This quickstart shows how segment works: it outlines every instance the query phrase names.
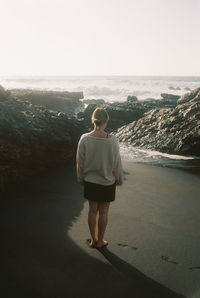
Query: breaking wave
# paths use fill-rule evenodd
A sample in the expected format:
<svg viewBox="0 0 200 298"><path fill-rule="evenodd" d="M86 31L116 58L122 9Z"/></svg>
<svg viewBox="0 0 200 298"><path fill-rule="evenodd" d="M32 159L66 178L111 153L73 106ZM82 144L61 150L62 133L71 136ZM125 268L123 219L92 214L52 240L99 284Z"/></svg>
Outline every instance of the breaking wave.
<svg viewBox="0 0 200 298"><path fill-rule="evenodd" d="M147 98L153 98L157 99L161 98L160 93L167 93L181 95L200 86L200 77L187 77L141 76L67 76L33 76L31 77L0 77L0 84L7 89L20 88L24 88L42 90L69 91L71 92L76 91L83 91L85 99L103 99L110 102L119 101L125 101L128 95L136 95L140 101Z"/></svg>

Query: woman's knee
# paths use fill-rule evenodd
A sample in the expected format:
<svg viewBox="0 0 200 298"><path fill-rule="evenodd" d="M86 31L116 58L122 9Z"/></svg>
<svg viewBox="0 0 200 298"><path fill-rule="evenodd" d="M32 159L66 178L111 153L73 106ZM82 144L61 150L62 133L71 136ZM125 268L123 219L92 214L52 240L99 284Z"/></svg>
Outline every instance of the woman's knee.
<svg viewBox="0 0 200 298"><path fill-rule="evenodd" d="M98 206L99 214L100 215L106 215L108 212L110 204L110 202L100 202Z"/></svg>
<svg viewBox="0 0 200 298"><path fill-rule="evenodd" d="M89 201L89 212L95 214L97 214L98 210L98 202L93 201Z"/></svg>

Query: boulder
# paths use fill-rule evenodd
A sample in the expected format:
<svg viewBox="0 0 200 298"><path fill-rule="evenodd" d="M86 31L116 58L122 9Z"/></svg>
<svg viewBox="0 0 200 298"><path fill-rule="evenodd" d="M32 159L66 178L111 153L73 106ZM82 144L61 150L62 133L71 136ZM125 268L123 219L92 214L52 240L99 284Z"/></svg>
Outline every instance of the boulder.
<svg viewBox="0 0 200 298"><path fill-rule="evenodd" d="M130 103L134 103L138 102L138 98L135 96L128 96L127 98L127 102Z"/></svg>
<svg viewBox="0 0 200 298"><path fill-rule="evenodd" d="M181 97L179 95L175 95L166 93L161 93L162 100L168 101L172 101L177 102L177 100Z"/></svg>

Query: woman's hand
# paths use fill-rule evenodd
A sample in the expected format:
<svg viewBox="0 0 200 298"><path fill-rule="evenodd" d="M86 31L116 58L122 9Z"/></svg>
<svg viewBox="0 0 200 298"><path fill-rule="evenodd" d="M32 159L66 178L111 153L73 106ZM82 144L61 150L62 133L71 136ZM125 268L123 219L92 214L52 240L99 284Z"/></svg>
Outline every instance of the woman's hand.
<svg viewBox="0 0 200 298"><path fill-rule="evenodd" d="M116 182L117 187L118 186L120 186L124 183L121 181L120 181Z"/></svg>

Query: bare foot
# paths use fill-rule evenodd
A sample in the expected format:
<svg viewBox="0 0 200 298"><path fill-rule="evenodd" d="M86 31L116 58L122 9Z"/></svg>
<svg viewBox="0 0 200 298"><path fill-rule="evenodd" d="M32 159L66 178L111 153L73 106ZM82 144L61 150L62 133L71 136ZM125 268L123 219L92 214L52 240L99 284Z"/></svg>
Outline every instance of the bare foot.
<svg viewBox="0 0 200 298"><path fill-rule="evenodd" d="M100 240L102 241L98 240L96 246L97 247L99 248L104 246L108 245L108 242L105 240Z"/></svg>
<svg viewBox="0 0 200 298"><path fill-rule="evenodd" d="M97 241L94 241L94 240L90 238L86 240L87 243L89 247L94 248L95 248Z"/></svg>

